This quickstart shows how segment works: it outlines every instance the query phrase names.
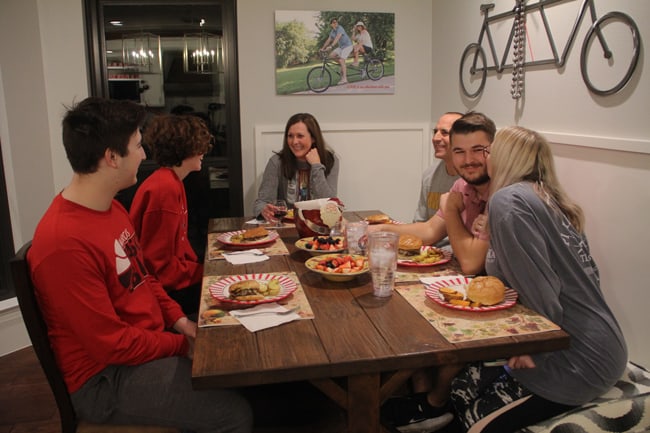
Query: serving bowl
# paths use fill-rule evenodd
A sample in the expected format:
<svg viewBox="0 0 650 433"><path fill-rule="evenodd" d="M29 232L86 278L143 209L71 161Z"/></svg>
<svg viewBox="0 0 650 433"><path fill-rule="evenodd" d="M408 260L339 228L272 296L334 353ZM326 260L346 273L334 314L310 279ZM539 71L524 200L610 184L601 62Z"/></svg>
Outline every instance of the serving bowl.
<svg viewBox="0 0 650 433"><path fill-rule="evenodd" d="M335 237L327 236L312 236L299 239L295 242L295 246L299 249L308 252L313 256L319 255L337 253L343 252L345 239L343 236L333 236ZM320 247L314 248L314 243L319 241L316 239L322 239L329 242L323 244L330 246L331 249L319 249ZM333 245L328 241L331 239L337 241L337 243Z"/></svg>
<svg viewBox="0 0 650 433"><path fill-rule="evenodd" d="M339 254L326 254L312 257L305 262L305 266L310 270L319 274L329 281L340 282L351 281L356 277L364 274L369 271L369 265L367 257L361 255ZM345 269L345 262L340 267L331 267L335 260L347 260L348 256L355 266L350 269ZM329 267L326 263L330 263Z"/></svg>
<svg viewBox="0 0 650 433"><path fill-rule="evenodd" d="M329 198L325 199L320 199L298 202L295 203L294 216L294 222L299 235L302 238L314 236L325 236L330 235L332 228L342 221L342 210L343 206L338 198Z"/></svg>

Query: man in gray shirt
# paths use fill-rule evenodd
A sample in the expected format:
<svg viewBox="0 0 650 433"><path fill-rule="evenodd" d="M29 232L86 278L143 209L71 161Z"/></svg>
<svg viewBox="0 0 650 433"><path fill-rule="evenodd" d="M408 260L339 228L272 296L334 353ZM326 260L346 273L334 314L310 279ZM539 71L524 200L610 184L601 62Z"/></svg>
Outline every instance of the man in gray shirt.
<svg viewBox="0 0 650 433"><path fill-rule="evenodd" d="M461 117L463 113L455 112L447 112L439 118L433 132L432 142L434 150L434 156L440 161L427 169L422 176L422 182L419 202L412 222L423 222L428 220L435 215L439 208L441 195L448 192L455 181L459 178L453 165L450 151L449 132L454 121Z"/></svg>

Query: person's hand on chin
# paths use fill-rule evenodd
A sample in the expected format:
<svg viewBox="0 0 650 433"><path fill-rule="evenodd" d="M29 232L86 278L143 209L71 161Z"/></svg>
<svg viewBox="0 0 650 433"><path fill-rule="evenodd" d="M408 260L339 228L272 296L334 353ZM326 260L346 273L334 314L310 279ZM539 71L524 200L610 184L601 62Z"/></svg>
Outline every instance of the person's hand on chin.
<svg viewBox="0 0 650 433"><path fill-rule="evenodd" d="M306 155L305 158L307 162L311 165L321 163L320 157L316 148L312 148Z"/></svg>

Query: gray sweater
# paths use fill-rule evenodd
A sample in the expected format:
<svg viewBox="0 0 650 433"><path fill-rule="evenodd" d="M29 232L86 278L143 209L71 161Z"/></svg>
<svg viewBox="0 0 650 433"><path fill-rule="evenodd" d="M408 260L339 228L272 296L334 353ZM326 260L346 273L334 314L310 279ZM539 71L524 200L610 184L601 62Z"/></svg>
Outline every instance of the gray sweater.
<svg viewBox="0 0 650 433"><path fill-rule="evenodd" d="M273 202L277 199L285 199L290 208L297 200L298 196L297 185L297 172L293 179L287 179L282 175L281 162L279 155L274 154L269 160L265 169L260 187L258 193L258 197L254 204L253 215L258 216L266 205ZM304 169L310 168L309 185L309 199L315 199L337 197L337 190L339 167L339 157L334 153L334 164L328 176L325 176L325 166L322 164L315 164L310 167L309 163L302 161L298 161L298 169Z"/></svg>
<svg viewBox="0 0 650 433"><path fill-rule="evenodd" d="M590 254L586 237L575 230L566 217L547 206L534 191L531 183L523 182L505 187L494 193L489 202L490 247L486 261L487 274L499 277L510 287L517 291L522 304L540 313L557 324L571 336L570 349L533 355L537 368L512 370L512 375L532 392L546 399L566 405L582 405L607 391L621 375L627 363L627 348L620 328L601 291L598 269Z"/></svg>

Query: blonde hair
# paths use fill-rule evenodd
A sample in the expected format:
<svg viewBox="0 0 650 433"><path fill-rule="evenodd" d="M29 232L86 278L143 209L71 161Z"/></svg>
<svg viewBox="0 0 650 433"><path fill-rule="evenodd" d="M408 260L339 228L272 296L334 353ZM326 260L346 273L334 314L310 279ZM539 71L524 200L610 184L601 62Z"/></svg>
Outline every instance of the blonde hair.
<svg viewBox="0 0 650 433"><path fill-rule="evenodd" d="M546 139L540 133L518 126L511 126L500 129L496 134L490 149L490 159L491 177L490 188L493 193L506 186L523 181L533 182L537 193L548 206L564 214L577 231L584 232L584 215L582 209L570 199L560 184L556 174L552 152Z"/></svg>

